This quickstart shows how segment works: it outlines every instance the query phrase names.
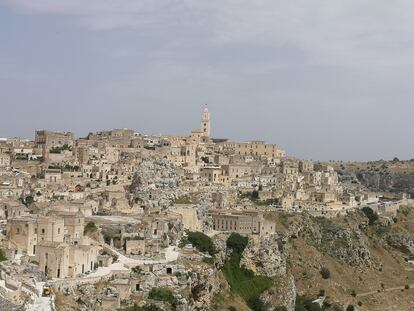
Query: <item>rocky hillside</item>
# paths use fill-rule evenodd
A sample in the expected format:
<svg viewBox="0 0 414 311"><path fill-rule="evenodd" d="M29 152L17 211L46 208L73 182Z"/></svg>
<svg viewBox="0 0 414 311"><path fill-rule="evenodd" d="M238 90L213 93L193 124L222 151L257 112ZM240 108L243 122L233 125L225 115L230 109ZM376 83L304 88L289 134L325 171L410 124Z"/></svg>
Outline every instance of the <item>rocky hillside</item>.
<svg viewBox="0 0 414 311"><path fill-rule="evenodd" d="M137 169L137 171L133 178L130 188L130 196L134 203L149 207L157 206L166 207L170 206L175 199L180 196L178 190L181 180L177 173L177 167L170 161L163 159L155 159L153 160L146 160L141 163Z"/></svg>
<svg viewBox="0 0 414 311"><path fill-rule="evenodd" d="M183 256L173 265L175 273L166 275L161 268L150 274L140 269L131 269L130 279L140 279L142 290L124 301L124 307L120 310L156 310L291 311L316 311L320 310L345 311L353 310L366 311L380 311L411 310L414 291L414 265L408 261L414 254L414 207L402 207L394 218L375 216L365 210L358 210L347 215L330 219L311 216L307 214L290 214L273 211L264 216L275 223L278 232L271 235L246 237L233 233L223 233L210 237L200 232L189 232L181 244L192 243L195 252L182 248ZM114 292L119 280L110 278L92 286L86 284L72 288L72 293L57 296L58 310L99 310L101 301ZM141 306L131 306L132 302Z"/></svg>
<svg viewBox="0 0 414 311"><path fill-rule="evenodd" d="M409 255L414 255L414 213L412 208L403 207L394 219L380 217L371 223L361 210L345 216L333 219L317 218L304 214L292 215L280 213L271 213L267 216L276 222L279 228L277 234L263 238L251 237L243 249L239 259L233 255L234 251L227 246L226 251L219 256L220 270L224 275L230 288L228 292L222 291L214 298L211 310L313 310L376 310L380 311L397 310L411 310L414 284L414 266L406 261ZM240 269L235 268L236 263Z"/></svg>
<svg viewBox="0 0 414 311"><path fill-rule="evenodd" d="M410 161L381 161L361 163L333 163L339 175L342 182L346 182L357 183L373 191L381 191L398 193L405 192L414 196L414 160Z"/></svg>

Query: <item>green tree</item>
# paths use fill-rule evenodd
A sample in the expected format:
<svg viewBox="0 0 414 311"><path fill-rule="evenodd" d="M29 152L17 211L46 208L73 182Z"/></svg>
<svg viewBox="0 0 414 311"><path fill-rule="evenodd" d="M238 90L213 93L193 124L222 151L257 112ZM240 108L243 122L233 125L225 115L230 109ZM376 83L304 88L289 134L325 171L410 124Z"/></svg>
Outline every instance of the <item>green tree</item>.
<svg viewBox="0 0 414 311"><path fill-rule="evenodd" d="M84 232L85 234L89 232L93 232L97 231L97 228L94 222L90 221L91 222L88 222L84 229Z"/></svg>
<svg viewBox="0 0 414 311"><path fill-rule="evenodd" d="M241 255L248 243L248 238L240 235L241 234L236 233L232 233L227 240L226 243L227 248L229 248L233 250L233 252L234 252Z"/></svg>
<svg viewBox="0 0 414 311"><path fill-rule="evenodd" d="M196 232L188 232L188 235L187 240L195 247L201 252L206 252L210 254L210 255L214 255L215 254L215 250L214 245L211 239L211 238L204 234L205 233L194 231Z"/></svg>
<svg viewBox="0 0 414 311"><path fill-rule="evenodd" d="M259 198L259 192L256 190L254 190L251 194L251 199L254 200L258 200Z"/></svg>
<svg viewBox="0 0 414 311"><path fill-rule="evenodd" d="M171 290L165 287L158 287L160 288L153 287L149 293L148 298L151 299L159 301L161 301L169 303L174 306L177 303L175 298Z"/></svg>
<svg viewBox="0 0 414 311"><path fill-rule="evenodd" d="M328 268L324 267L322 267L320 271L320 273L323 279L329 279L330 277L330 272Z"/></svg>
<svg viewBox="0 0 414 311"><path fill-rule="evenodd" d="M377 213L376 213L369 207L367 206L362 208L362 211L368 219L369 221L369 225L373 225L378 219L379 218Z"/></svg>
<svg viewBox="0 0 414 311"><path fill-rule="evenodd" d="M348 305L346 311L354 311L355 309L354 305Z"/></svg>
<svg viewBox="0 0 414 311"><path fill-rule="evenodd" d="M249 299L247 303L250 308L254 311L265 311L266 309L264 304L262 300L258 297L253 297Z"/></svg>

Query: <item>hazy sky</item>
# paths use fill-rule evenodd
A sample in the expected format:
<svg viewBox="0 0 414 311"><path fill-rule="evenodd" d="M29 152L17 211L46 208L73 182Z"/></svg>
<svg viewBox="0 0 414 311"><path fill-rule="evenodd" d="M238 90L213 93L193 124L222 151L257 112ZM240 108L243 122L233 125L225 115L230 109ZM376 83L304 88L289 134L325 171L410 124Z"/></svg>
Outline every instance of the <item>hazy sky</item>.
<svg viewBox="0 0 414 311"><path fill-rule="evenodd" d="M414 1L410 0L207 0L0 0L0 137L20 136L33 137L34 129L70 130L83 137L90 131L124 127L147 133L189 134L192 129L198 128L202 109L207 104L212 114L212 132L214 137L242 140L260 139L280 145L289 155L312 159L362 160L399 157L403 159L414 158Z"/></svg>

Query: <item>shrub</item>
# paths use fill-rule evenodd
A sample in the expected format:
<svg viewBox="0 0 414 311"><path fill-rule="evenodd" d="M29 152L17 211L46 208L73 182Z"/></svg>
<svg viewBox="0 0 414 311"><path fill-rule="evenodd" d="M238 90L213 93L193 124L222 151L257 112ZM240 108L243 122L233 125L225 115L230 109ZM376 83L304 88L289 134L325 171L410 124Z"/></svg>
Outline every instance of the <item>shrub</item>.
<svg viewBox="0 0 414 311"><path fill-rule="evenodd" d="M255 191L252 191L251 195L251 199L254 200L258 200L259 198L259 192L257 190L253 190Z"/></svg>
<svg viewBox="0 0 414 311"><path fill-rule="evenodd" d="M319 293L319 297L321 297L325 296L325 290L324 289L320 289Z"/></svg>
<svg viewBox="0 0 414 311"><path fill-rule="evenodd" d="M410 287L407 283L404 288L405 288L407 291Z"/></svg>
<svg viewBox="0 0 414 311"><path fill-rule="evenodd" d="M162 309L153 304L147 304L141 307L140 308L137 304L133 304L135 305L126 308L120 309L118 310L123 311L162 311Z"/></svg>
<svg viewBox="0 0 414 311"><path fill-rule="evenodd" d="M94 232L98 229L97 228L94 222L90 221L91 222L88 222L84 229L84 232L85 234L89 232Z"/></svg>
<svg viewBox="0 0 414 311"><path fill-rule="evenodd" d="M247 302L248 306L254 311L265 311L266 309L264 304L262 300L258 297L251 297Z"/></svg>
<svg viewBox="0 0 414 311"><path fill-rule="evenodd" d="M288 311L288 309L284 306L278 306L273 310L276 311Z"/></svg>
<svg viewBox="0 0 414 311"><path fill-rule="evenodd" d="M368 219L369 221L369 225L373 225L378 219L378 214L373 211L370 207L366 206L367 207L362 208L362 211Z"/></svg>
<svg viewBox="0 0 414 311"><path fill-rule="evenodd" d="M141 267L137 266L133 267L131 270L133 273L140 274L142 271Z"/></svg>
<svg viewBox="0 0 414 311"><path fill-rule="evenodd" d="M6 261L7 259L6 255L3 249L0 248L0 262L2 261Z"/></svg>
<svg viewBox="0 0 414 311"><path fill-rule="evenodd" d="M174 305L176 304L176 300L171 290L167 288L163 287L155 288L154 286L149 293L148 298L154 300L166 302L172 304L170 305Z"/></svg>
<svg viewBox="0 0 414 311"><path fill-rule="evenodd" d="M248 238L246 237L241 236L241 235L236 233L232 233L227 240L226 243L227 248L229 248L233 250L233 252L240 254L243 252L248 243Z"/></svg>
<svg viewBox="0 0 414 311"><path fill-rule="evenodd" d="M30 205L34 202L34 198L33 197L29 195L30 196L26 196L25 201L26 205Z"/></svg>
<svg viewBox="0 0 414 311"><path fill-rule="evenodd" d="M201 252L206 252L210 254L210 255L214 255L215 254L215 250L214 245L210 237L201 232L188 232L188 236L187 238L189 242Z"/></svg>
<svg viewBox="0 0 414 311"><path fill-rule="evenodd" d="M352 305L348 305L346 311L355 311L355 307Z"/></svg>
<svg viewBox="0 0 414 311"><path fill-rule="evenodd" d="M357 305L361 307L363 304L361 301L358 301Z"/></svg>
<svg viewBox="0 0 414 311"><path fill-rule="evenodd" d="M357 295L355 290L352 290L351 292L351 296L356 297L356 295Z"/></svg>
<svg viewBox="0 0 414 311"><path fill-rule="evenodd" d="M210 264L208 265L213 265L214 263L214 259L211 257L203 257L202 261L205 263Z"/></svg>
<svg viewBox="0 0 414 311"><path fill-rule="evenodd" d="M329 279L330 277L330 272L328 268L324 267L322 267L320 271L320 273L323 279Z"/></svg>

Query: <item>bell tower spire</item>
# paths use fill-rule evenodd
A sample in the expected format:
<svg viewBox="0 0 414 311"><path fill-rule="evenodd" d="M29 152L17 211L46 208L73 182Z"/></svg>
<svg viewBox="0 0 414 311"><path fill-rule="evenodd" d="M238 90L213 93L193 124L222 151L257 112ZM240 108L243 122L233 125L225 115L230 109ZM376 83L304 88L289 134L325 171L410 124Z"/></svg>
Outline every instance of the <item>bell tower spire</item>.
<svg viewBox="0 0 414 311"><path fill-rule="evenodd" d="M211 119L210 114L207 108L208 107L206 107L203 112L202 117L202 130L204 134L204 136L209 137L210 137L211 133Z"/></svg>

